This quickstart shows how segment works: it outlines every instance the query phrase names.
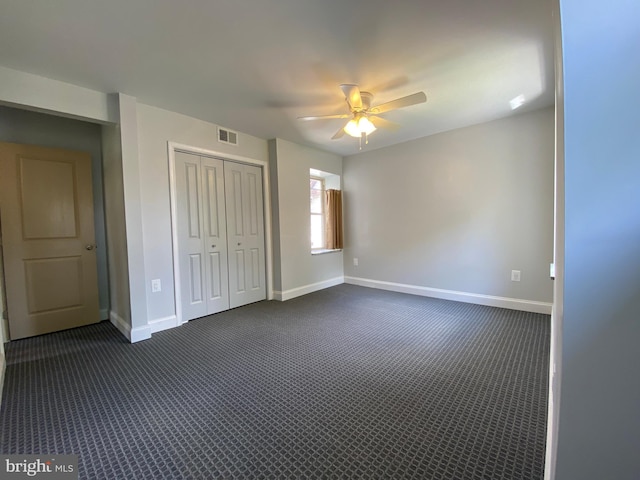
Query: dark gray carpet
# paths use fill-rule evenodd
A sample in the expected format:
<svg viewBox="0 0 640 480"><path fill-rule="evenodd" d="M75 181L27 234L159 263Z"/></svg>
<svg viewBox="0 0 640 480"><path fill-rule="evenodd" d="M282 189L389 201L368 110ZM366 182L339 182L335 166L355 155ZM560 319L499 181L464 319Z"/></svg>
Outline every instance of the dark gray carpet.
<svg viewBox="0 0 640 480"><path fill-rule="evenodd" d="M79 453L81 479L275 479L332 478L383 479L543 479L550 325L549 316L406 295L347 285L342 285L284 302L262 302L190 322L180 328L154 334L152 339L131 346L108 322L7 344L8 363L0 417L2 453Z"/></svg>

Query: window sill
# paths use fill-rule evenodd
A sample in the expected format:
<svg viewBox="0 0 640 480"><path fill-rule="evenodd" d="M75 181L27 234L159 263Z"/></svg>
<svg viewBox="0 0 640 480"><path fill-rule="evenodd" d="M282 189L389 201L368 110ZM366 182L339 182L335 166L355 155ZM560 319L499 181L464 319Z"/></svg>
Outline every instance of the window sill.
<svg viewBox="0 0 640 480"><path fill-rule="evenodd" d="M343 250L341 249L315 249L311 251L311 255L318 255L336 252L340 252Z"/></svg>

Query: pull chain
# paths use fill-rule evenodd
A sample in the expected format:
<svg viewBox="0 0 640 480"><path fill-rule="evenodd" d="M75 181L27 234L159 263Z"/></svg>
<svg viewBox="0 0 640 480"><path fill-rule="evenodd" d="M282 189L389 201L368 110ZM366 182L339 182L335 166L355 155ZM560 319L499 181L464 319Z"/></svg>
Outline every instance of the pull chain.
<svg viewBox="0 0 640 480"><path fill-rule="evenodd" d="M359 150L362 150L362 139L364 138L365 145L368 145L368 136L366 132L361 132L361 136L359 138Z"/></svg>

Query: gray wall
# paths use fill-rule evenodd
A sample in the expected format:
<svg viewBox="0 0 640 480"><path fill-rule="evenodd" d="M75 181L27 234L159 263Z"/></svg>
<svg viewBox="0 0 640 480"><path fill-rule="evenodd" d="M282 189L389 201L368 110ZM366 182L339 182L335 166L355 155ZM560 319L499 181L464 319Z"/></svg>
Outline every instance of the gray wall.
<svg viewBox="0 0 640 480"><path fill-rule="evenodd" d="M268 141L269 166L271 186L270 194L271 194L272 223L273 241L272 245L273 265L273 288L275 292L282 292L282 277L281 273L282 267L282 257L280 235L280 208L278 194L278 169L277 154L278 150L277 146L278 142L275 138Z"/></svg>
<svg viewBox="0 0 640 480"><path fill-rule="evenodd" d="M274 231L274 296L278 299L287 299L332 285L343 282L343 255L341 251L318 255L311 255L310 238L309 171L312 168L336 175L342 175L342 157L279 139L274 139L269 142L270 166L272 174L272 203Z"/></svg>
<svg viewBox="0 0 640 480"><path fill-rule="evenodd" d="M123 322L130 322L131 314L128 270L127 237L125 222L125 214L121 144L119 125L104 125L102 130L103 164L105 199L105 220L107 228L106 238L108 251L109 287L111 302L109 316L116 323L118 318Z"/></svg>
<svg viewBox="0 0 640 480"><path fill-rule="evenodd" d="M564 316L562 328L562 366L556 476L556 480L640 479L640 382L638 372L640 357L640 96L639 28L640 3L636 1L560 0L564 71L565 187L565 237Z"/></svg>
<svg viewBox="0 0 640 480"><path fill-rule="evenodd" d="M102 319L107 319L109 304L109 295L107 265L107 248L105 236L104 201L102 176L101 125L82 121L35 112L0 106L0 141L70 149L86 151L91 154L94 207L94 218L96 241L98 248L96 252L98 275L99 301Z"/></svg>
<svg viewBox="0 0 640 480"><path fill-rule="evenodd" d="M549 278L549 265L553 256L554 110L548 109L439 134L390 147L347 157L344 162L345 220L345 277L350 277L476 294L544 302L552 301L552 282ZM521 270L521 282L511 282L511 269ZM353 266L353 257L359 259L359 266Z"/></svg>

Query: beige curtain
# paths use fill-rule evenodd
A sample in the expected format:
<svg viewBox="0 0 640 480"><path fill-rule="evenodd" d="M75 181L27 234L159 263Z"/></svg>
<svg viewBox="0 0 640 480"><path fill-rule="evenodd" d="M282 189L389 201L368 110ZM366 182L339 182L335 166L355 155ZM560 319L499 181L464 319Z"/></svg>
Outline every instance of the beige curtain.
<svg viewBox="0 0 640 480"><path fill-rule="evenodd" d="M343 230L342 207L342 193L338 190L328 189L325 193L325 222L326 249L343 249Z"/></svg>

